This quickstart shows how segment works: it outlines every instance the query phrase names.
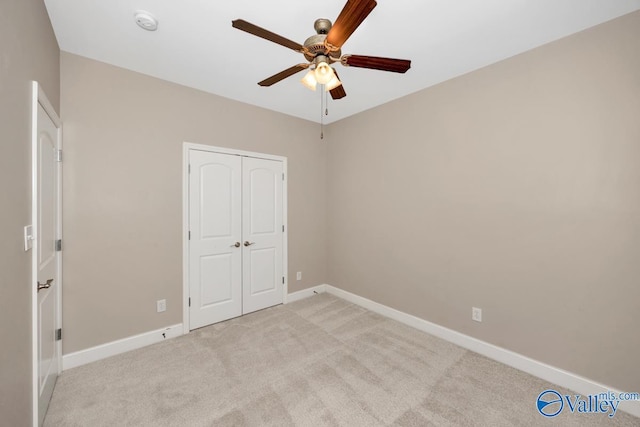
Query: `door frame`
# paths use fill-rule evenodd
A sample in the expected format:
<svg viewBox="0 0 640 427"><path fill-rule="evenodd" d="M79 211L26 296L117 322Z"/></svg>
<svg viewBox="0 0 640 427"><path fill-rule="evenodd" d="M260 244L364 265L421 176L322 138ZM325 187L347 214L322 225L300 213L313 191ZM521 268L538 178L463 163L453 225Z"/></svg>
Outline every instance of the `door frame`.
<svg viewBox="0 0 640 427"><path fill-rule="evenodd" d="M284 175L283 186L283 222L284 226L283 241L283 273L285 278L283 288L283 304L287 302L288 288L288 194L288 182L287 157L255 152L234 149L187 142L183 142L182 193L183 197L182 223L183 259L183 333L187 335L190 331L189 300L190 283L189 270L189 152L193 150L246 157L258 158L262 159L280 161L283 163L283 171Z"/></svg>
<svg viewBox="0 0 640 427"><path fill-rule="evenodd" d="M39 232L37 207L38 201L38 105L42 106L57 128L57 149L62 151L62 122L42 87L37 81L32 81L32 123L31 146L31 178L32 182L31 191L31 213L32 235L31 286L31 310L32 372L32 426L39 426L39 391L38 329L38 297L37 293L38 265L37 259L38 247L37 237ZM56 258L57 284L56 288L57 312L55 329L62 328L62 254L60 250ZM57 181L57 218L56 229L57 239L62 239L62 170L61 162L58 162L56 167ZM62 371L62 340L58 340L55 344L58 357L58 376Z"/></svg>

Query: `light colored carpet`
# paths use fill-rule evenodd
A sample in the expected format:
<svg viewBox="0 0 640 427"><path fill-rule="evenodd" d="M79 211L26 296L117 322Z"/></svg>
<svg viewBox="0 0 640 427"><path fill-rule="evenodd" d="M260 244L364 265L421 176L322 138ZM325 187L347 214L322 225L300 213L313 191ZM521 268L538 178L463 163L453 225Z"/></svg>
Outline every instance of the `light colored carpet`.
<svg viewBox="0 0 640 427"><path fill-rule="evenodd" d="M64 372L59 378L44 426L337 426L368 426L387 425L410 426L440 425L451 426L576 425L639 426L640 420L618 411L613 420L602 414L572 414L565 410L555 419L546 419L537 412L535 402L538 395L547 388L568 392L534 377L326 294L322 294L284 306L275 307L201 329L184 336Z"/></svg>

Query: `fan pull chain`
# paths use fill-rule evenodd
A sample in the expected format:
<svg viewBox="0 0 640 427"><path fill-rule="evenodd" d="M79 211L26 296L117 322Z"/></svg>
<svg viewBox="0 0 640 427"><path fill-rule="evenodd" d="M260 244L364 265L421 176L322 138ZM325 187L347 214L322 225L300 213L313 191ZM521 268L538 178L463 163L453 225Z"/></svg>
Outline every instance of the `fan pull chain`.
<svg viewBox="0 0 640 427"><path fill-rule="evenodd" d="M321 130L320 139L324 139L323 127L324 129L324 115L328 116L328 95L326 91L325 93L324 87L325 89L325 85L320 85L321 109L321 122L320 120Z"/></svg>
<svg viewBox="0 0 640 427"><path fill-rule="evenodd" d="M328 94L327 92L323 90L325 103L325 115L329 116L328 115Z"/></svg>
<svg viewBox="0 0 640 427"><path fill-rule="evenodd" d="M321 100L320 107L321 118L320 125L320 131L321 129L320 137L321 141L324 137L323 131L324 125L324 117L323 112L325 108L323 104L324 102L323 94L324 90L324 85L320 85L320 96Z"/></svg>

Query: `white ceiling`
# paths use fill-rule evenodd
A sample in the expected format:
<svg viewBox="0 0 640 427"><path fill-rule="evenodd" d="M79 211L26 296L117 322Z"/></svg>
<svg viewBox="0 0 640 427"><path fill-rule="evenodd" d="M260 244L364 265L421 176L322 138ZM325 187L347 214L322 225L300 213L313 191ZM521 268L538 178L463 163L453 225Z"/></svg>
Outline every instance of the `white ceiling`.
<svg viewBox="0 0 640 427"><path fill-rule="evenodd" d="M57 39L62 50L222 96L316 122L320 120L320 93L310 91L301 85L302 72L270 87L258 87L257 82L304 60L301 54L233 28L230 21L241 18L299 43L314 34L313 25L315 19L322 17L335 20L346 0L309 1L305 0L243 0L225 1L203 0L45 0ZM324 121L330 123L487 65L630 12L640 9L640 0L378 0L378 5L342 48L343 53L412 59L412 67L405 75L336 65L347 94L347 98L329 102L330 115ZM160 21L156 32L144 31L135 24L133 16L135 10L147 10Z"/></svg>

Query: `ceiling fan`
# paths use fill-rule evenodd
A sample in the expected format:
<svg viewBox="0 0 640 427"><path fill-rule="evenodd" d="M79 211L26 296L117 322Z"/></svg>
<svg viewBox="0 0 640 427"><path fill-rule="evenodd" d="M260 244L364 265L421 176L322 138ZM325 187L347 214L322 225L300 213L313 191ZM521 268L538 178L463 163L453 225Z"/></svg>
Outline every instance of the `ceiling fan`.
<svg viewBox="0 0 640 427"><path fill-rule="evenodd" d="M232 21L233 27L281 45L303 54L308 62L295 65L272 76L258 83L261 86L270 86L305 69L311 68L302 80L303 84L312 90L316 90L316 84L324 85L326 91L329 91L334 100L341 99L347 95L334 68L329 65L338 61L344 66L366 68L401 73L405 73L410 67L412 61L408 60L357 55L342 55L341 48L346 41L377 5L376 0L348 0L333 25L329 19L319 19L315 21L314 28L317 34L310 37L302 45L262 28L241 19Z"/></svg>

